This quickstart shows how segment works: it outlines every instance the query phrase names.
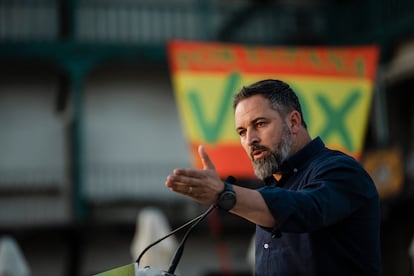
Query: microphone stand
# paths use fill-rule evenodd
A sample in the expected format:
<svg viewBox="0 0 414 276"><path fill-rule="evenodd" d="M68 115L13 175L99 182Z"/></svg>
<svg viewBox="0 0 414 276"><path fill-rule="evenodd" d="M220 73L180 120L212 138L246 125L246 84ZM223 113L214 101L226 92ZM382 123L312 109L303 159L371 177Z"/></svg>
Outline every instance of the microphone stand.
<svg viewBox="0 0 414 276"><path fill-rule="evenodd" d="M157 240L149 245L141 252L136 261L138 265L143 255L151 248L162 241L167 238L190 225L190 227L186 232L176 251L170 264L170 266L167 272L163 271L151 271L150 272L151 268L145 266L144 270L138 271L138 275L152 275L169 276L173 276L176 268L179 262L184 250L184 246L192 230L213 211L213 209L217 207L216 205L211 205L206 211L197 217L189 221L183 225L177 228L165 236Z"/></svg>
<svg viewBox="0 0 414 276"><path fill-rule="evenodd" d="M206 212L202 214L200 218L187 230L174 255L174 257L172 261L168 270L168 273L174 274L176 268L180 260L184 250L184 246L186 241L187 241L189 235L194 228L206 217L207 217L216 206L212 204Z"/></svg>

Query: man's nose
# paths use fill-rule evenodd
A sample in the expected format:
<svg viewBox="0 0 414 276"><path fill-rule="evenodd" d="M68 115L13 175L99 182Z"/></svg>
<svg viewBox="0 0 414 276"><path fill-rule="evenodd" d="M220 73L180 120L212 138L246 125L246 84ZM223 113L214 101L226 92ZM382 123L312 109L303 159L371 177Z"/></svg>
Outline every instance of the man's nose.
<svg viewBox="0 0 414 276"><path fill-rule="evenodd" d="M247 134L247 142L249 146L253 145L254 144L259 143L260 140L258 135L257 131L251 130L249 131L248 129Z"/></svg>

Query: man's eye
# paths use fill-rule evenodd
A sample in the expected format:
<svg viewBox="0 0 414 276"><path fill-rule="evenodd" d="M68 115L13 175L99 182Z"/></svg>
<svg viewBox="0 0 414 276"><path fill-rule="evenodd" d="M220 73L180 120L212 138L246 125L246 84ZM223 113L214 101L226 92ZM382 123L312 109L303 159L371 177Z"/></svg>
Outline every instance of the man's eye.
<svg viewBox="0 0 414 276"><path fill-rule="evenodd" d="M240 136L244 136L246 132L245 130L241 130L239 131L238 132L239 137Z"/></svg>
<svg viewBox="0 0 414 276"><path fill-rule="evenodd" d="M261 127L265 126L265 122L257 122L256 125L257 127Z"/></svg>

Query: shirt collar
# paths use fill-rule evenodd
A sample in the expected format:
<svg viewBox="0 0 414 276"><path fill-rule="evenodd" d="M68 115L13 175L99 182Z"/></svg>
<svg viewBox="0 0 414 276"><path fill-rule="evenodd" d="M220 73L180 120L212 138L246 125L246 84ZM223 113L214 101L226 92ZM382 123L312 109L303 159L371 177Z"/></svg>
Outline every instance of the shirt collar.
<svg viewBox="0 0 414 276"><path fill-rule="evenodd" d="M280 172L282 176L282 180L278 181L272 176L270 176L264 179L265 186L279 186L283 184L290 176L296 173L300 170L304 168L311 158L325 147L325 145L319 136L317 137L293 155L283 162L280 168Z"/></svg>
<svg viewBox="0 0 414 276"><path fill-rule="evenodd" d="M310 142L297 152L286 160L287 161L283 162L280 169L282 176L291 175L297 172L302 169L313 156L324 148L325 146L323 142L319 136Z"/></svg>

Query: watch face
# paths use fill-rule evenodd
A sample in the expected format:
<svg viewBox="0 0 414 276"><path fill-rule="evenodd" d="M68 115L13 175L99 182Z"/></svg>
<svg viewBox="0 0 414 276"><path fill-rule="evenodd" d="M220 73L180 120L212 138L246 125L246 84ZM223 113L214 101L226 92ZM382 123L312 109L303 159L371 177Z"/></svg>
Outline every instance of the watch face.
<svg viewBox="0 0 414 276"><path fill-rule="evenodd" d="M234 200L234 193L231 192L227 192L223 194L223 200L226 201L230 201Z"/></svg>
<svg viewBox="0 0 414 276"><path fill-rule="evenodd" d="M236 202L236 197L234 192L232 191L224 191L221 195L219 199L218 206L227 211L233 208Z"/></svg>

